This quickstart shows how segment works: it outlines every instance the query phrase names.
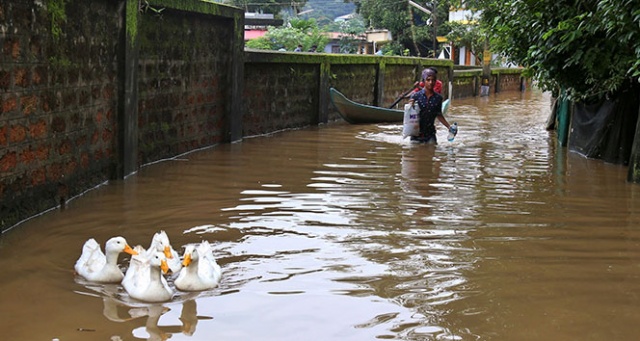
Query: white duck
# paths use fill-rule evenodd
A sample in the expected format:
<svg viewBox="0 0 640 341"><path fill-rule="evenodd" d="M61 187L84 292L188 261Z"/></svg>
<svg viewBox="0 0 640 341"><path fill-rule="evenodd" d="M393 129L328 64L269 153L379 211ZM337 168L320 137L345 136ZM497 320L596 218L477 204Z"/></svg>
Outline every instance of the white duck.
<svg viewBox="0 0 640 341"><path fill-rule="evenodd" d="M154 234L149 249L150 251L153 250L157 252L161 252L165 254L169 268L174 274L178 273L182 267L180 258L177 252L173 249L171 245L168 237L165 231L161 231Z"/></svg>
<svg viewBox="0 0 640 341"><path fill-rule="evenodd" d="M133 249L138 255L131 257L128 267L126 271L123 279L120 283L124 286L134 287L137 278L144 277L150 277L150 267L148 264L149 253L140 245L136 245Z"/></svg>
<svg viewBox="0 0 640 341"><path fill-rule="evenodd" d="M140 255L132 256L129 268L122 283L122 285L131 298L146 302L164 302L170 300L173 296L174 292L169 286L165 278L162 276L161 271L167 274L168 268L166 258L163 253L152 250L140 252ZM137 246L135 250L143 250L141 246Z"/></svg>
<svg viewBox="0 0 640 341"><path fill-rule="evenodd" d="M213 255L211 247L208 241L204 241L197 245L188 245L185 250L183 263L183 267L174 283L177 289L184 291L201 291L214 288L219 282L221 278L222 272Z"/></svg>
<svg viewBox="0 0 640 341"><path fill-rule="evenodd" d="M77 274L90 281L105 283L117 283L121 281L124 276L117 263L119 254L125 252L134 255L135 251L129 246L125 238L118 236L108 240L105 245L105 253L101 252L100 245L92 238L87 240L83 246L82 253L76 262L74 268Z"/></svg>

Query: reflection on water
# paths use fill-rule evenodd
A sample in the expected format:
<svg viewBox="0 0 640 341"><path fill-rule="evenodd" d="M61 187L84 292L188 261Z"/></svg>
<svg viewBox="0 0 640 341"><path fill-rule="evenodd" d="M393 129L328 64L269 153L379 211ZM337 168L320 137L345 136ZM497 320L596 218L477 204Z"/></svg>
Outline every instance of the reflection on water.
<svg viewBox="0 0 640 341"><path fill-rule="evenodd" d="M357 126L339 123L244 140L239 144L222 145L149 166L125 181L113 182L70 202L67 208L35 218L0 238L0 265L6 274L0 278L0 302L5 313L0 321L2 340L132 340L136 339L161 340L361 340L384 339L421 340L521 340L632 339L640 332L639 241L640 210L639 187L625 182L626 168L568 154L556 145L553 134L544 130L550 104L548 96L535 91L453 101L448 119L459 123L459 133L454 142L447 142L445 128L439 127L437 146L416 145L402 139L400 124ZM145 244L157 230L166 230L174 247L208 239L223 270L223 279L216 289L198 294L178 294L172 301L159 305L143 304L129 298L120 285L101 286L77 280L72 269L85 240L92 237L100 241L122 234L131 245ZM128 264L126 256L121 255L120 264Z"/></svg>
<svg viewBox="0 0 640 341"><path fill-rule="evenodd" d="M88 282L78 276L74 279L79 284L92 291L75 291L78 294L102 299L103 305L102 313L107 320L119 323L127 323L132 329L132 334L136 339L151 340L166 340L177 334L189 336L194 335L199 320L211 320L213 317L198 316L196 300L200 297L211 296L211 292L206 291L198 293L178 293L170 303L164 304L139 302L129 297L119 284L100 284ZM180 314L178 318L162 325L159 324L160 318L166 313L181 306ZM78 331L87 332L92 332L96 329L78 328ZM113 336L113 340L123 340L122 336Z"/></svg>

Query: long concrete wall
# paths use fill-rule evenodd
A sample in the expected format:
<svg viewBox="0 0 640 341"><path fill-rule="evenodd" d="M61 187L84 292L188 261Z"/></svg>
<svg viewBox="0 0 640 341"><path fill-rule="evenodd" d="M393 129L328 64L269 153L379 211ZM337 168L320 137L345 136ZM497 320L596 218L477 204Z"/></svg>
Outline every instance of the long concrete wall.
<svg viewBox="0 0 640 341"><path fill-rule="evenodd" d="M503 91L523 91L529 88L529 79L522 76L522 69L514 68L498 68L492 70L491 76L488 83L490 93L495 93ZM481 90L483 75L482 69L465 69L463 70L454 70L454 76L452 82L452 86L454 90L451 97L452 99L479 96L481 95Z"/></svg>
<svg viewBox="0 0 640 341"><path fill-rule="evenodd" d="M329 89L334 87L355 101L365 104L380 106L387 106L392 104L398 96L410 89L426 65L436 67L444 82L448 83L452 62L434 59L381 57L375 56L280 52L246 51L244 64L243 131L244 136L258 135L280 130L331 122L341 118L330 102ZM448 96L447 88L444 96Z"/></svg>
<svg viewBox="0 0 640 341"><path fill-rule="evenodd" d="M397 96L409 89L425 66L436 66L445 85L445 97L456 97L465 77L475 80L476 74L455 76L451 61L415 58L243 51L243 10L206 2L171 0L152 0L142 3L136 0L5 0L0 3L0 106L0 232L36 214L59 207L85 191L110 180L121 179L134 173L143 165L204 147L240 140L244 137L336 121L340 119L329 99L329 87L335 87L355 101L378 106L389 106ZM511 82L495 82L495 90L511 90L518 75ZM453 80L453 92L449 95L448 80Z"/></svg>

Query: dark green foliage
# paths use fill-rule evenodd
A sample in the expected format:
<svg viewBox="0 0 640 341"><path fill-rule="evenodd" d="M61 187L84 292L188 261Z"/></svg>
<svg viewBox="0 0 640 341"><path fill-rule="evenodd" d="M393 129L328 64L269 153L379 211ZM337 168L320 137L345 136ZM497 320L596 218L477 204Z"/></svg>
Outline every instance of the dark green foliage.
<svg viewBox="0 0 640 341"><path fill-rule="evenodd" d="M465 46L469 47L472 53L479 58L482 59L485 46L486 34L481 29L478 22L469 21L468 23L463 23L456 21L447 22L443 25L447 28L449 32L446 36L447 40L457 46Z"/></svg>
<svg viewBox="0 0 640 341"><path fill-rule="evenodd" d="M491 38L491 50L502 52L516 62L529 68L533 75L547 89L556 91L560 88L565 88L569 97L579 99L605 97L607 93L619 91L624 88L630 78L637 78L640 74L640 3L630 0L568 1L546 0L527 1L509 0L478 0L465 2L482 11L481 23Z"/></svg>
<svg viewBox="0 0 640 341"><path fill-rule="evenodd" d="M347 21L341 22L337 30L343 34L340 40L340 53L357 53L358 48L360 41L357 37L362 37L365 31L364 22L359 18L355 18Z"/></svg>
<svg viewBox="0 0 640 341"><path fill-rule="evenodd" d="M288 51L293 51L299 43L303 45L303 51L307 51L311 46L315 45L318 47L318 51L322 51L329 40L328 36L322 31L318 27L315 20L292 19L290 23L290 27L276 27L270 26L267 33L262 37L257 39L253 39L247 42L245 46L249 48L271 50L278 50L282 48Z"/></svg>
<svg viewBox="0 0 640 341"><path fill-rule="evenodd" d="M351 0L357 5L358 11L362 16L367 24L367 28L380 29L388 29L392 34L394 42L394 50L405 50L401 46L411 51L411 55L427 57L437 56L437 51L433 51L433 41L435 33L433 23L436 23L437 35L445 35L448 31L442 24L448 20L449 1L413 1L419 5L431 9L435 8L435 16L423 12L409 5L407 1L387 0Z"/></svg>

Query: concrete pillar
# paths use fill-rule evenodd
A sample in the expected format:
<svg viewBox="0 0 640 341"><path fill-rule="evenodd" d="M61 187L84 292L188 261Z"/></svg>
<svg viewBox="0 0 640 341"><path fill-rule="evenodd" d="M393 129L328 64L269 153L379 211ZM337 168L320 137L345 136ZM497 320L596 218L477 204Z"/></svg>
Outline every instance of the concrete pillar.
<svg viewBox="0 0 640 341"><path fill-rule="evenodd" d="M374 105L382 107L384 103L384 74L386 66L384 61L380 61L378 65L376 75L374 101Z"/></svg>
<svg viewBox="0 0 640 341"><path fill-rule="evenodd" d="M491 54L489 48L489 43L487 37L484 44L483 59L483 67L482 82L480 96L488 96L490 92L491 66L490 68Z"/></svg>
<svg viewBox="0 0 640 341"><path fill-rule="evenodd" d="M118 84L117 116L118 125L117 158L115 172L112 176L113 178L122 179L138 170L138 88L137 84L138 74L139 39L138 35L139 7L138 0L122 0L120 5L121 19L122 24L119 33L118 56L117 60Z"/></svg>
<svg viewBox="0 0 640 341"><path fill-rule="evenodd" d="M328 61L324 60L320 65L320 71L318 107L318 123L328 123L328 117L330 98L330 93L331 65Z"/></svg>
<svg viewBox="0 0 640 341"><path fill-rule="evenodd" d="M240 141L243 137L243 117L244 109L242 101L244 85L244 65L245 61L244 54L244 15L240 15L234 20L235 24L233 40L232 60L231 69L230 90L227 95L228 106L225 114L228 119L229 124L228 129L229 133L228 138L229 142Z"/></svg>

